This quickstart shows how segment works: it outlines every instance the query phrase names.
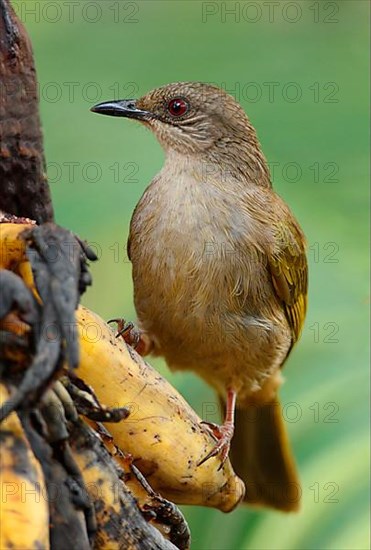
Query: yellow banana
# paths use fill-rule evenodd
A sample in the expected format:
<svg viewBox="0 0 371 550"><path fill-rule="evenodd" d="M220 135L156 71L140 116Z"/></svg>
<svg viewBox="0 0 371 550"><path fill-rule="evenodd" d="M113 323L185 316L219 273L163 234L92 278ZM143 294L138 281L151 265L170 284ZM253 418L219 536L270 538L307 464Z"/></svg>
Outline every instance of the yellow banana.
<svg viewBox="0 0 371 550"><path fill-rule="evenodd" d="M121 514L120 500L118 497L118 493L120 481L115 471L108 464L102 464L100 459L92 445L87 445L87 440L81 441L81 429L79 434L72 434L72 441L70 438L71 449L75 460L82 474L88 494L94 504L96 516L97 530L94 536L94 547L103 550L119 550L120 546L119 539L123 537L124 529L121 519Z"/></svg>
<svg viewBox="0 0 371 550"><path fill-rule="evenodd" d="M22 234L25 230L35 227L31 224L0 223L0 269L7 269L12 271L21 276L27 286L37 294L33 279L31 267L26 255L26 244Z"/></svg>
<svg viewBox="0 0 371 550"><path fill-rule="evenodd" d="M97 435L89 426L80 419L70 425L70 435L69 440L74 458L82 474L89 497L94 504L97 527L92 544L93 548L98 550L122 550L129 548L133 550L141 548L141 540L147 533L151 540L158 543L158 547L167 550L175 550L175 546L162 538L160 534L151 525L146 523L131 494L125 486L119 475L119 469Z"/></svg>
<svg viewBox="0 0 371 550"><path fill-rule="evenodd" d="M0 425L0 522L0 550L12 549L23 550L49 550L49 523L48 498L41 466L35 457L28 442L17 414L13 411ZM9 393L4 385L0 384L0 406L9 398Z"/></svg>
<svg viewBox="0 0 371 550"><path fill-rule="evenodd" d="M129 349L121 339L117 339L109 327L101 318L84 307L79 307L77 317L80 335L80 363L76 374L91 385L100 401L110 407L128 406L131 410L130 417L116 424L106 424L106 428L112 434L115 444L122 450L131 454L135 463L148 480L153 488L166 498L178 504L190 504L216 507L227 512L234 508L244 495L244 483L235 475L228 459L219 471L220 461L216 458L197 467L197 462L213 448L215 441L206 429L201 426L201 420L175 389L134 351Z"/></svg>
<svg viewBox="0 0 371 550"><path fill-rule="evenodd" d="M183 515L177 507L173 504L154 491L137 467L132 464L132 459L131 455L125 455L115 444L112 437L102 424L87 420L87 422L99 435L111 457L115 459L121 473L121 477L125 482L125 486L133 496L143 514L162 534L164 538L168 540L181 550L185 550L189 548L190 538L190 534L188 526Z"/></svg>
<svg viewBox="0 0 371 550"><path fill-rule="evenodd" d="M108 452L125 474L125 484L137 501L140 508L144 507L151 504L151 497L132 471L132 459L131 455L123 453L115 444L112 436L102 424L96 422L85 418L84 421L89 426L98 434Z"/></svg>

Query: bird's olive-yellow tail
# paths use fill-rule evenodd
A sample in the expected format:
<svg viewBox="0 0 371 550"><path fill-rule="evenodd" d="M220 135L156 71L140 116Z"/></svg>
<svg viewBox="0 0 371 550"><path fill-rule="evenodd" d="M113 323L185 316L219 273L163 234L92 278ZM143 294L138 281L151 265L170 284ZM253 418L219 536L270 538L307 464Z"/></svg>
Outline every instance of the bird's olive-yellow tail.
<svg viewBox="0 0 371 550"><path fill-rule="evenodd" d="M246 489L245 502L250 504L270 507L287 512L299 510L301 490L292 453L290 447L280 405L277 400L261 406L254 405L243 409L236 409L235 433L232 441L230 458L235 472L245 481Z"/></svg>

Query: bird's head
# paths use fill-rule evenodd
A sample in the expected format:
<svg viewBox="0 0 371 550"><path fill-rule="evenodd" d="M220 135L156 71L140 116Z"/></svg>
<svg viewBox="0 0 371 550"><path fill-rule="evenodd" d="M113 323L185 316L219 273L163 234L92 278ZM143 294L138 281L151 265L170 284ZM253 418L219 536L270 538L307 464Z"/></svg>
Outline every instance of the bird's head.
<svg viewBox="0 0 371 550"><path fill-rule="evenodd" d="M114 116L119 116L136 119L151 128L165 149L188 150L194 152L211 148L221 140L238 138L247 140L251 131L255 134L244 111L234 98L222 90L212 85L196 82L184 82L165 85L150 92L139 99L122 100L103 102L93 107L92 111L97 113Z"/></svg>
<svg viewBox="0 0 371 550"><path fill-rule="evenodd" d="M243 109L233 97L218 87L208 84L197 82L179 82L166 85L155 89L138 99L115 100L97 104L91 110L97 113L136 119L151 129L166 152L175 151L182 154L198 156L199 155L240 163L244 157L252 159L257 156L263 158L255 131Z"/></svg>

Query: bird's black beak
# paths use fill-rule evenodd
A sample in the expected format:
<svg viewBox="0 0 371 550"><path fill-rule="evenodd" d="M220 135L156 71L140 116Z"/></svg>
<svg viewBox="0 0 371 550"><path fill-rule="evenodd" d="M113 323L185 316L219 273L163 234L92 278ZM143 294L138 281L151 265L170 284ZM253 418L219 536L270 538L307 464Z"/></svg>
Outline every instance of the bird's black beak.
<svg viewBox="0 0 371 550"><path fill-rule="evenodd" d="M117 116L137 119L141 120L151 118L151 112L139 109L136 106L136 100L132 99L127 99L125 100L114 100L100 103L92 107L90 111L100 114L111 116Z"/></svg>

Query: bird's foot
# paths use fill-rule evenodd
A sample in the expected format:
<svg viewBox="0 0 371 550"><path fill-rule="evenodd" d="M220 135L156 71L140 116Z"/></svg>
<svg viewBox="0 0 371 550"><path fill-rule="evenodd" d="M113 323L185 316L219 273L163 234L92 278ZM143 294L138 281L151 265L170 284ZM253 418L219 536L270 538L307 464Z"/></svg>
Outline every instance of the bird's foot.
<svg viewBox="0 0 371 550"><path fill-rule="evenodd" d="M113 322L117 323L117 331L116 338L121 337L125 342L127 344L135 349L139 355L144 356L149 354L152 348L152 344L150 339L147 334L138 327L131 321L127 322L122 318L108 320L108 324Z"/></svg>
<svg viewBox="0 0 371 550"><path fill-rule="evenodd" d="M210 422L203 421L201 424L205 425L218 442L209 453L202 459L198 462L197 466L201 465L211 458L214 457L219 456L221 461L220 465L218 469L219 470L222 468L228 456L230 448L231 441L233 437L234 431L234 426L233 422L227 421L221 426Z"/></svg>

